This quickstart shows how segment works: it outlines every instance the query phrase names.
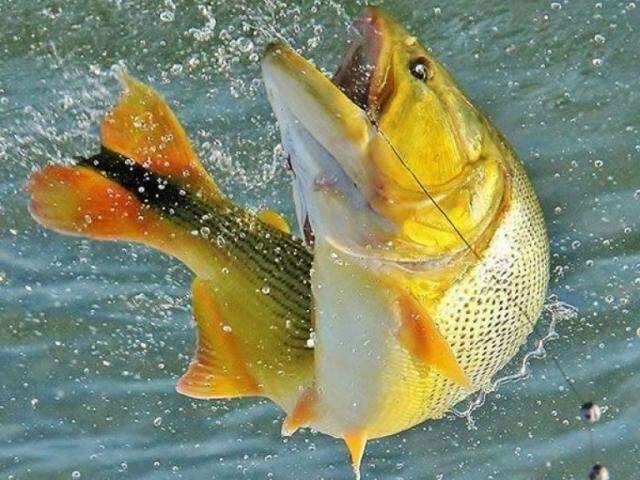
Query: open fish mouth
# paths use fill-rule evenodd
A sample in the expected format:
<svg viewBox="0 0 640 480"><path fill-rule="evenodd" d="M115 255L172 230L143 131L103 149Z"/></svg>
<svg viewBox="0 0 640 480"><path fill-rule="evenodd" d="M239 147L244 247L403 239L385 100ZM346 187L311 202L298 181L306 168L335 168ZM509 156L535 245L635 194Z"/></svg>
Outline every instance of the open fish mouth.
<svg viewBox="0 0 640 480"><path fill-rule="evenodd" d="M364 14L349 27L346 48L343 60L332 79L333 83L354 103L367 112L370 106L370 95L375 69L381 49L382 39L381 31L378 25L379 21L371 9L367 9Z"/></svg>

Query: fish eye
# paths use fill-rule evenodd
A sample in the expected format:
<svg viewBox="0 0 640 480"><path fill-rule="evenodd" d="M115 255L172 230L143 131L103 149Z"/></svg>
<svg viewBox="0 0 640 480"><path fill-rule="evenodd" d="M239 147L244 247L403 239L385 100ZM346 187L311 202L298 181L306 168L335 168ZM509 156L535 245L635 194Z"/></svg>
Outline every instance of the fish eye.
<svg viewBox="0 0 640 480"><path fill-rule="evenodd" d="M410 71L413 77L421 81L425 81L432 77L429 66L429 62L426 58L422 57L411 62L410 67Z"/></svg>

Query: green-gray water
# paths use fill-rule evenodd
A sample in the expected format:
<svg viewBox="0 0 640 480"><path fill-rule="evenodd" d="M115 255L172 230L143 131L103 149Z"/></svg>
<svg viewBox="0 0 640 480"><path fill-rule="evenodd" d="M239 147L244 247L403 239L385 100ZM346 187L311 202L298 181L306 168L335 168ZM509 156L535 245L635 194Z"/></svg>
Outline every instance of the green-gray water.
<svg viewBox="0 0 640 480"><path fill-rule="evenodd" d="M24 182L33 168L96 151L99 119L119 90L111 72L118 64L156 87L169 99L208 168L238 203L256 208L269 205L292 216L293 211L275 125L259 77L259 57L266 42L277 32L330 71L338 64L347 23L362 7L356 2L205 1L187 0L0 0L0 479L347 479L352 477L342 443L306 430L285 441L279 435L283 414L265 400L195 401L176 394L173 385L188 363L195 342L188 297L191 275L180 264L145 248L123 244L102 244L59 236L34 225L28 214ZM578 317L558 324L560 339L548 345L583 397L609 407L593 431L593 453L586 424L579 419L578 400L551 359L533 361L531 378L502 386L473 414L477 430L469 430L466 421L455 416L418 426L408 432L370 443L363 465L365 479L411 480L542 479L585 479L595 460L605 462L615 480L636 479L640 468L640 179L640 4L624 1L435 2L418 0L381 3L440 57L479 106L486 111L519 151L544 206L552 244L551 294L579 309ZM546 335L547 317L539 324L535 339Z"/></svg>

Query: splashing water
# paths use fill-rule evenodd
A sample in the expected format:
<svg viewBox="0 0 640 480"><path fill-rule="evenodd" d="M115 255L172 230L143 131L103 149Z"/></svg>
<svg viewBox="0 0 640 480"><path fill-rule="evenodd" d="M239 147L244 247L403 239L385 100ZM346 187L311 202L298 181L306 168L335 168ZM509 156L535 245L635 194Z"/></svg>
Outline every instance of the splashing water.
<svg viewBox="0 0 640 480"><path fill-rule="evenodd" d="M452 412L455 416L466 419L468 428L471 430L477 429L473 415L475 411L484 405L488 395L495 392L501 387L514 382L521 382L527 380L531 374L531 361L545 359L547 355L546 347L549 342L559 339L559 335L556 330L556 327L560 322L577 318L578 311L575 307L559 300L552 296L544 306L543 311L543 317L549 317L547 331L543 337L535 341L534 349L527 352L523 357L519 363L519 369L514 373L497 378L482 388L468 404L464 410L459 410L454 408Z"/></svg>

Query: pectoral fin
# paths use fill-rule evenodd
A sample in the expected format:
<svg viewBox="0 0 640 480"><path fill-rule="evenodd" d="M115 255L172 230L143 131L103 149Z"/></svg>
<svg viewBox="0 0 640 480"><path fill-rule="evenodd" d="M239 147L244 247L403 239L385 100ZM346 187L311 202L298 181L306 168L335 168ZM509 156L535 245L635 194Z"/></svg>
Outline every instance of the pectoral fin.
<svg viewBox="0 0 640 480"><path fill-rule="evenodd" d="M397 312L400 325L397 333L397 337L401 344L415 357L426 364L436 369L443 375L465 389L472 390L473 384L459 364L451 348L438 329L433 320L420 304L411 294L403 293L397 299Z"/></svg>

